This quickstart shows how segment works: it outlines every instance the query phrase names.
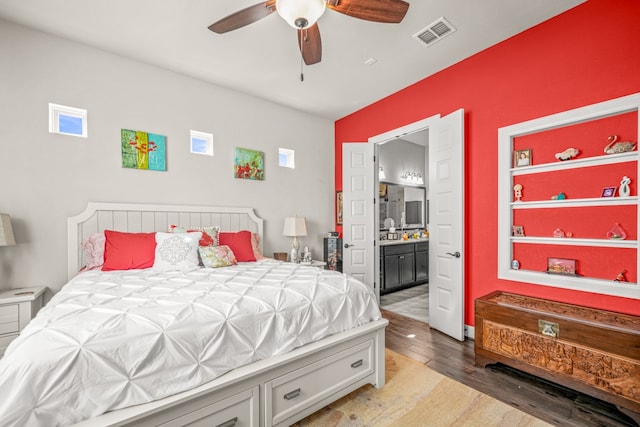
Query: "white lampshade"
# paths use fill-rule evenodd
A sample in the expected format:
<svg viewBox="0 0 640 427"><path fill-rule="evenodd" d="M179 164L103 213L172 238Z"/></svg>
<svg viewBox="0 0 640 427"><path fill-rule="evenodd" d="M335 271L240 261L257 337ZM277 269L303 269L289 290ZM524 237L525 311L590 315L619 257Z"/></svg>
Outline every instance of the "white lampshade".
<svg viewBox="0 0 640 427"><path fill-rule="evenodd" d="M305 236L307 235L306 222L304 217L299 217L286 217L284 222L283 235L291 237Z"/></svg>
<svg viewBox="0 0 640 427"><path fill-rule="evenodd" d="M0 213L0 246L8 246L16 244L14 235L9 215L4 213Z"/></svg>
<svg viewBox="0 0 640 427"><path fill-rule="evenodd" d="M321 17L325 10L326 6L325 0L276 0L276 9L279 15L291 26L297 29L306 28L315 24L317 20Z"/></svg>

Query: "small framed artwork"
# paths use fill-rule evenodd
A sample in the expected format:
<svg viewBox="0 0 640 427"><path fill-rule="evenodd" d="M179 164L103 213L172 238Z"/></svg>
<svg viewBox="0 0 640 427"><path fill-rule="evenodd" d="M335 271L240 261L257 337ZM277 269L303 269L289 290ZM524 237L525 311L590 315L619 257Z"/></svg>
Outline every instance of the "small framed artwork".
<svg viewBox="0 0 640 427"><path fill-rule="evenodd" d="M239 179L264 180L264 153L260 151L236 147L234 153L234 177Z"/></svg>
<svg viewBox="0 0 640 427"><path fill-rule="evenodd" d="M512 235L515 237L523 237L524 235L524 233L523 226L519 225L513 225L512 228Z"/></svg>
<svg viewBox="0 0 640 427"><path fill-rule="evenodd" d="M337 191L336 194L336 222L339 226L343 224L343 195L342 191Z"/></svg>
<svg viewBox="0 0 640 427"><path fill-rule="evenodd" d="M521 150L514 150L514 157L513 166L516 167L530 166L532 163L532 149L525 149Z"/></svg>
<svg viewBox="0 0 640 427"><path fill-rule="evenodd" d="M163 171L167 171L166 146L166 136L135 130L121 129L121 147L122 167L145 170Z"/></svg>
<svg viewBox="0 0 640 427"><path fill-rule="evenodd" d="M569 259L549 257L547 267L547 273L553 274L566 275L576 275L576 259Z"/></svg>
<svg viewBox="0 0 640 427"><path fill-rule="evenodd" d="M606 187L602 190L601 197L615 197L615 195L617 187L613 186L614 187Z"/></svg>

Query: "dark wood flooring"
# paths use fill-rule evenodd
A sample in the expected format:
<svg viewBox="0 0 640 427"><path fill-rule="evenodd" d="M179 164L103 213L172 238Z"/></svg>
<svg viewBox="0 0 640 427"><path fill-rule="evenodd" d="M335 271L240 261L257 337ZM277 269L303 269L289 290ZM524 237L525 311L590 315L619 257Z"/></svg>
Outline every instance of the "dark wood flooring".
<svg viewBox="0 0 640 427"><path fill-rule="evenodd" d="M460 342L438 331L429 328L428 324L382 309L383 316L390 322L386 330L386 347L398 353L403 354L425 364L436 371L545 421L554 425L584 427L598 426L617 427L639 427L634 420L621 412L613 405L500 364L489 365L485 368L477 368L474 363L474 341L468 339ZM415 338L408 338L413 333Z"/></svg>

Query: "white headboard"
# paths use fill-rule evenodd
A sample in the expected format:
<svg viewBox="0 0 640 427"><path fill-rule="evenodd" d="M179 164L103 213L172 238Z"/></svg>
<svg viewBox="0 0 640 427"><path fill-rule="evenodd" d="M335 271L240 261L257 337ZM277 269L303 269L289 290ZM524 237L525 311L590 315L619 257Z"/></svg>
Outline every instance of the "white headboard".
<svg viewBox="0 0 640 427"><path fill-rule="evenodd" d="M93 233L109 230L128 232L141 232L168 231L171 224L188 227L220 226L220 231L234 231L247 230L256 233L260 236L260 249L263 250L263 220L256 215L253 208L231 207L186 206L147 204L101 203L89 202L86 208L81 214L68 218L68 279L74 277L85 263L82 247L83 240Z"/></svg>

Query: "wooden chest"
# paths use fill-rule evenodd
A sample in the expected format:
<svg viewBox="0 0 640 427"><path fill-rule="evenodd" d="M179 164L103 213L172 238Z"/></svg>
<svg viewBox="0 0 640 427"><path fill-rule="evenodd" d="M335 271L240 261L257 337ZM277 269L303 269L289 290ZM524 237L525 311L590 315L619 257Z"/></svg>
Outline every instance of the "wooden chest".
<svg viewBox="0 0 640 427"><path fill-rule="evenodd" d="M498 291L475 300L475 365L483 367L491 363L499 362L593 396L616 405L636 420L640 419L640 317Z"/></svg>

